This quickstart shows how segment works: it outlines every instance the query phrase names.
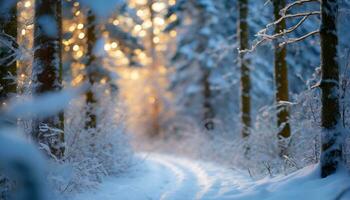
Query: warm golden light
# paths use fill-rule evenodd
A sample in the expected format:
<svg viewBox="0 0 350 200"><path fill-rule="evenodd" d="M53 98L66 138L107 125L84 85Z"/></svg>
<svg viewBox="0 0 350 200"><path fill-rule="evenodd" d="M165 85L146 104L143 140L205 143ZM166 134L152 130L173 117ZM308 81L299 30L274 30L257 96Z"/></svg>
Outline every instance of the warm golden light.
<svg viewBox="0 0 350 200"><path fill-rule="evenodd" d="M26 1L24 4L25 7L28 8L32 5L30 1Z"/></svg>
<svg viewBox="0 0 350 200"><path fill-rule="evenodd" d="M107 51L111 50L111 45L107 43L104 45L104 50Z"/></svg>
<svg viewBox="0 0 350 200"><path fill-rule="evenodd" d="M160 38L158 37L154 37L153 40L153 42L157 44L158 43L160 42Z"/></svg>
<svg viewBox="0 0 350 200"><path fill-rule="evenodd" d="M81 23L79 23L77 27L79 29L83 29L84 27L85 26Z"/></svg>
<svg viewBox="0 0 350 200"><path fill-rule="evenodd" d="M177 32L175 30L171 30L173 31L170 31L170 36L172 37L176 37L177 36Z"/></svg>
<svg viewBox="0 0 350 200"><path fill-rule="evenodd" d="M73 51L78 51L80 49L79 45L75 44L73 47Z"/></svg>
<svg viewBox="0 0 350 200"><path fill-rule="evenodd" d="M85 33L81 32L82 33L79 33L78 37L79 39L83 39L85 37Z"/></svg>
<svg viewBox="0 0 350 200"><path fill-rule="evenodd" d="M113 19L113 23L115 26L119 25L119 20L115 19L114 21Z"/></svg>
<svg viewBox="0 0 350 200"><path fill-rule="evenodd" d="M111 46L113 49L117 48L118 44L116 42L112 42L111 45Z"/></svg>
<svg viewBox="0 0 350 200"><path fill-rule="evenodd" d="M134 70L132 71L131 71L130 75L130 79L133 80L138 80L140 77L138 71Z"/></svg>
<svg viewBox="0 0 350 200"><path fill-rule="evenodd" d="M170 6L175 5L176 1L177 0L169 0L169 4Z"/></svg>
<svg viewBox="0 0 350 200"><path fill-rule="evenodd" d="M159 26L160 26L164 25L164 19L160 17L156 17L154 20L154 23Z"/></svg>
<svg viewBox="0 0 350 200"><path fill-rule="evenodd" d="M166 6L164 2L155 2L154 4L153 2L152 9L156 12L160 12L166 8Z"/></svg>

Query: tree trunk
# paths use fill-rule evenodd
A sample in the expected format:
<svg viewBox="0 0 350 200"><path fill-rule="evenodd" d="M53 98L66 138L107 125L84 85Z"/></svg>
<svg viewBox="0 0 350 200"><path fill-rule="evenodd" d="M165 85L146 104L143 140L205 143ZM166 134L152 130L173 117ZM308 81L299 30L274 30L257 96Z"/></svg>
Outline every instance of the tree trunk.
<svg viewBox="0 0 350 200"><path fill-rule="evenodd" d="M289 101L288 76L288 70L287 66L286 57L287 51L286 46L280 47L278 45L278 40L274 45L275 51L274 66L275 70L276 100L277 105L282 101ZM288 146L288 138L290 137L291 133L289 121L289 111L287 106L282 104L277 107L277 114L278 136L280 152L280 156L286 155ZM286 5L285 0L273 0L274 13L275 21L281 17L280 12ZM278 33L286 29L286 24L285 20L283 20L275 26L275 33Z"/></svg>
<svg viewBox="0 0 350 200"><path fill-rule="evenodd" d="M241 72L241 110L242 130L242 134L241 132L243 138L250 136L251 118L250 114L251 108L250 100L251 102L250 93L251 85L250 76L249 61L242 52L239 57ZM248 49L249 34L247 18L248 14L248 0L239 0L238 4L239 10L238 33L239 43L239 47L241 50Z"/></svg>
<svg viewBox="0 0 350 200"><path fill-rule="evenodd" d="M86 77L87 79L90 84L90 88L87 92L86 95L86 104L88 107L87 114L86 112L87 120L86 118L85 128L96 128L97 124L97 119L95 111L97 102L96 96L92 90L92 87L97 80L96 57L93 52L93 50L97 40L96 35L96 18L92 12L91 10L88 11L87 22L87 52L88 60L86 66Z"/></svg>
<svg viewBox="0 0 350 200"><path fill-rule="evenodd" d="M38 95L42 95L51 92L56 92L62 89L62 81L61 44L60 37L61 39L61 24L62 20L60 11L61 11L61 0L37 0L35 4L34 31L34 45L35 49L33 66L32 79L33 94ZM50 151L51 155L59 159L63 157L64 153L63 113L44 118L39 117L33 121L33 135L39 144L48 146Z"/></svg>
<svg viewBox="0 0 350 200"><path fill-rule="evenodd" d="M12 94L16 93L16 87L17 85L15 80L17 69L16 57L16 53L15 49L17 48L16 37L17 39L17 7L15 2L9 11L8 16L0 16L0 34L5 33L6 35L0 37L0 40L4 40L9 41L9 46L0 46L0 60L1 58L0 65L0 109L4 105L6 101L10 98ZM0 6L3 2L7 0L0 0Z"/></svg>
<svg viewBox="0 0 350 200"><path fill-rule="evenodd" d="M320 87L322 91L322 123L322 134L321 173L321 177L326 177L336 172L338 166L342 161L342 136L341 132L338 128L340 118L339 103L339 69L337 49L338 42L337 33L336 21L338 10L338 0L321 0L321 24L320 31L321 53L321 68L322 74Z"/></svg>
<svg viewBox="0 0 350 200"><path fill-rule="evenodd" d="M204 124L205 128L209 131L214 130L215 126L214 120L215 114L212 105L211 101L212 95L209 79L210 75L210 69L202 69L203 71L203 76L202 80L203 90L204 104L203 102L204 114Z"/></svg>
<svg viewBox="0 0 350 200"><path fill-rule="evenodd" d="M158 81L157 83L158 77L158 66L157 62L156 45L154 41L155 36L154 33L154 22L155 14L152 8L152 6L154 2L154 0L148 0L148 9L150 13L150 20L152 24L152 25L149 31L150 37L150 49L151 63L151 67L153 72L151 76L151 83L153 84L152 89L152 96L154 97L154 101L152 103L152 111L151 109L152 117L152 135L158 136L160 133L160 126L159 119L160 105L158 89Z"/></svg>

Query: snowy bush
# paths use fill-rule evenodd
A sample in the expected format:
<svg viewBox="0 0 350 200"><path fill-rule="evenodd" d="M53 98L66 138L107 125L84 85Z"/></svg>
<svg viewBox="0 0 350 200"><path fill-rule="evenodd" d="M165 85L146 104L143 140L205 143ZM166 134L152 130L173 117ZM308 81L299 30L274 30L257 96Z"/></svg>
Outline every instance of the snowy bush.
<svg viewBox="0 0 350 200"><path fill-rule="evenodd" d="M121 104L115 104L116 100L111 97L104 86L96 85L93 90L106 92L101 99L96 109L98 120L97 127L93 128L85 129L85 115L90 106L85 106L85 99L81 98L71 102L65 113L66 122L65 125L65 137L66 147L64 159L58 164L53 161L50 173L50 178L53 183L53 187L59 192L63 193L80 191L89 188L94 188L108 175L115 175L127 170L132 162L132 151L128 144L128 140L124 124L123 108Z"/></svg>

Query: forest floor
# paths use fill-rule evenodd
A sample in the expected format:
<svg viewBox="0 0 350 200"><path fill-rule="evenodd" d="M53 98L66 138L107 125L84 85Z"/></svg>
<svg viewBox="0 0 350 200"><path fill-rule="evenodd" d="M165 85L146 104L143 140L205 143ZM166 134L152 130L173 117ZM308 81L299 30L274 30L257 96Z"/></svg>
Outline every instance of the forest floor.
<svg viewBox="0 0 350 200"><path fill-rule="evenodd" d="M138 155L140 162L132 168L129 172L117 177L111 177L105 180L98 189L76 195L72 200L161 200L190 200L194 199L205 200L253 200L257 199L276 200L301 199L316 200L350 199L350 192L344 192L348 190L350 179L348 175L342 172L324 179L319 179L319 168L317 165L308 167L289 175L263 179L257 181L250 178L247 172L235 169L229 169L218 166L212 163L208 163L181 158L176 156L152 153L142 153ZM340 198L336 198L343 192L345 194Z"/></svg>

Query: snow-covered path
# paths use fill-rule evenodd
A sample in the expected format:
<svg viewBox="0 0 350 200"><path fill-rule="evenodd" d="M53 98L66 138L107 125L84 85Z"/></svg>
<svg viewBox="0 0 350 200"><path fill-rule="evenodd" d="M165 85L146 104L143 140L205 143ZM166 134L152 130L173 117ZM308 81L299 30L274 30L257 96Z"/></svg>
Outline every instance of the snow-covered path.
<svg viewBox="0 0 350 200"><path fill-rule="evenodd" d="M223 168L211 163L207 163L181 158L175 156L151 153L149 154L144 153L137 155L141 161L130 172L126 173L121 176L105 180L97 190L76 195L72 200L197 200L289 200L293 199L320 200L350 199L350 177L347 171L342 171L336 174L323 179L320 178L320 170L318 165L313 165L286 176L282 175L272 178L267 178L256 181L251 180L247 173L238 169L232 170ZM337 198L341 193L345 193L342 198Z"/></svg>
<svg viewBox="0 0 350 200"><path fill-rule="evenodd" d="M204 199L225 199L233 193L239 192L240 188L246 188L249 184L249 178L242 172L222 168L209 163L205 163L186 159L168 155L156 154L152 153L148 154L143 153L138 156L143 160L132 170L134 171L117 178L111 178L105 181L97 191L81 194L73 198L76 200L119 200L159 200L181 200Z"/></svg>

